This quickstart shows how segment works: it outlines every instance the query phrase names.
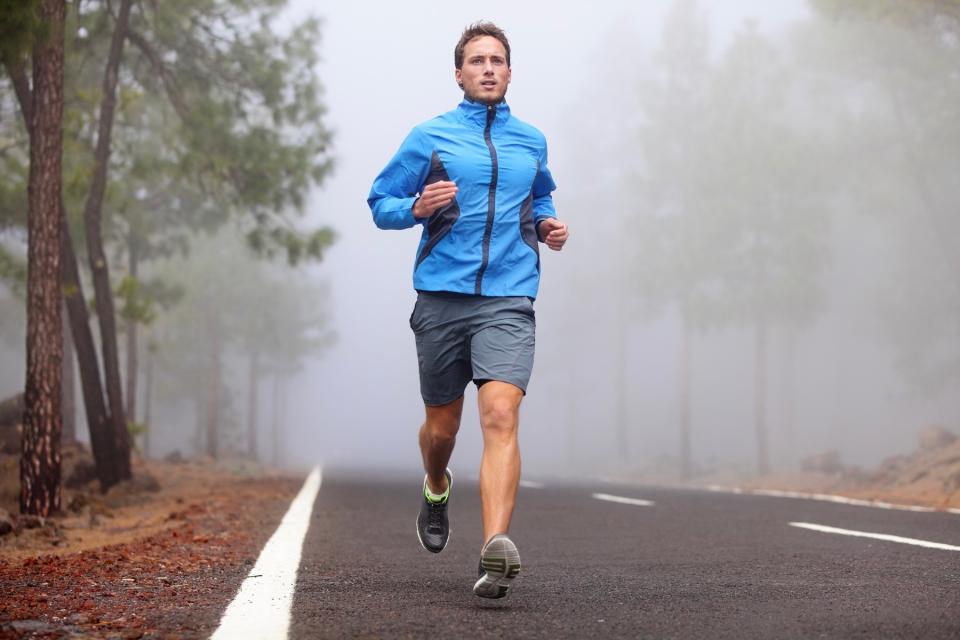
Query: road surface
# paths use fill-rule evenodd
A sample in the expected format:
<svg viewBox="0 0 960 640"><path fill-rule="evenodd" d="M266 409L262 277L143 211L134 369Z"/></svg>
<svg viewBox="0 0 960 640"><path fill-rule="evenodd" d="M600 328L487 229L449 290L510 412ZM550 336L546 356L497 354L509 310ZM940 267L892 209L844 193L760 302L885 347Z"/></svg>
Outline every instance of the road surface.
<svg viewBox="0 0 960 640"><path fill-rule="evenodd" d="M289 638L396 637L507 638L960 638L960 514L895 511L795 499L626 486L548 482L521 488L511 534L521 553L523 570L507 599L487 602L471 594L481 545L478 489L474 478L456 476L450 505L451 537L447 550L436 556L420 548L415 532L419 478L373 477L353 472L325 469L304 540L289 619ZM799 526L795 523L937 543L954 548L932 548Z"/></svg>

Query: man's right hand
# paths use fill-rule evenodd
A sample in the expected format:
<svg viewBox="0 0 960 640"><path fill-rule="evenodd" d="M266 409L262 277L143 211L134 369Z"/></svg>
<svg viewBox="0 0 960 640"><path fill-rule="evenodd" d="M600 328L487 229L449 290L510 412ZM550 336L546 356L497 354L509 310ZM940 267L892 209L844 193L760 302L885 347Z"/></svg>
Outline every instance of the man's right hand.
<svg viewBox="0 0 960 640"><path fill-rule="evenodd" d="M413 206L413 213L414 217L419 219L429 217L439 209L449 204L454 198L457 191L457 187L455 183L451 181L439 181L425 186L421 195L415 202Z"/></svg>

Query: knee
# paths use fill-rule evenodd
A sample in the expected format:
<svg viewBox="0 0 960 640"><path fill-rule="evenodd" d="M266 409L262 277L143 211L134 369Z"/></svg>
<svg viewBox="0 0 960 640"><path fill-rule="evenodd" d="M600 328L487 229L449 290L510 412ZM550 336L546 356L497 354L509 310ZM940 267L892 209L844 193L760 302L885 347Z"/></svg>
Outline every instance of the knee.
<svg viewBox="0 0 960 640"><path fill-rule="evenodd" d="M453 442L459 429L459 421L452 418L446 418L444 419L435 419L427 421L424 425L424 429L435 444L444 444Z"/></svg>
<svg viewBox="0 0 960 640"><path fill-rule="evenodd" d="M498 399L487 401L481 409L481 422L485 434L505 438L511 438L516 435L518 419L518 407L509 399Z"/></svg>

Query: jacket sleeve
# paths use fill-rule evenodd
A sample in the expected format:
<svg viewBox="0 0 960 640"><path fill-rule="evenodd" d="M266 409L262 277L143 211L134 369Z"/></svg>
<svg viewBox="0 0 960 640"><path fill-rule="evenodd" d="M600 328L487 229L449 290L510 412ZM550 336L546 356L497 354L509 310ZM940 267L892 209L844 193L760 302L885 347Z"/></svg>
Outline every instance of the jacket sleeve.
<svg viewBox="0 0 960 640"><path fill-rule="evenodd" d="M547 150L546 141L544 140L541 149L538 172L534 180L532 191L533 195L533 203L534 221L537 226L537 237L542 241L539 231L539 223L547 218L557 218L557 214L553 203L552 192L557 188L547 164Z"/></svg>
<svg viewBox="0 0 960 640"><path fill-rule="evenodd" d="M424 153L421 136L415 128L405 139L396 153L373 182L367 201L372 213L375 224L382 229L407 229L425 221L413 217L412 208L428 174L430 162L430 156Z"/></svg>

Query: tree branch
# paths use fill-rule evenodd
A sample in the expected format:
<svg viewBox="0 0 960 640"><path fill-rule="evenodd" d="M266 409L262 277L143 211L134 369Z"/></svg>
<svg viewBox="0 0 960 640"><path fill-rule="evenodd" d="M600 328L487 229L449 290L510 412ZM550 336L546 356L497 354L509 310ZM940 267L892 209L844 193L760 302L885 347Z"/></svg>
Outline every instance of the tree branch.
<svg viewBox="0 0 960 640"><path fill-rule="evenodd" d="M166 94L174 109L182 120L186 121L189 116L189 110L185 104L172 74L146 39L133 29L127 29L127 39L146 56L161 79Z"/></svg>

